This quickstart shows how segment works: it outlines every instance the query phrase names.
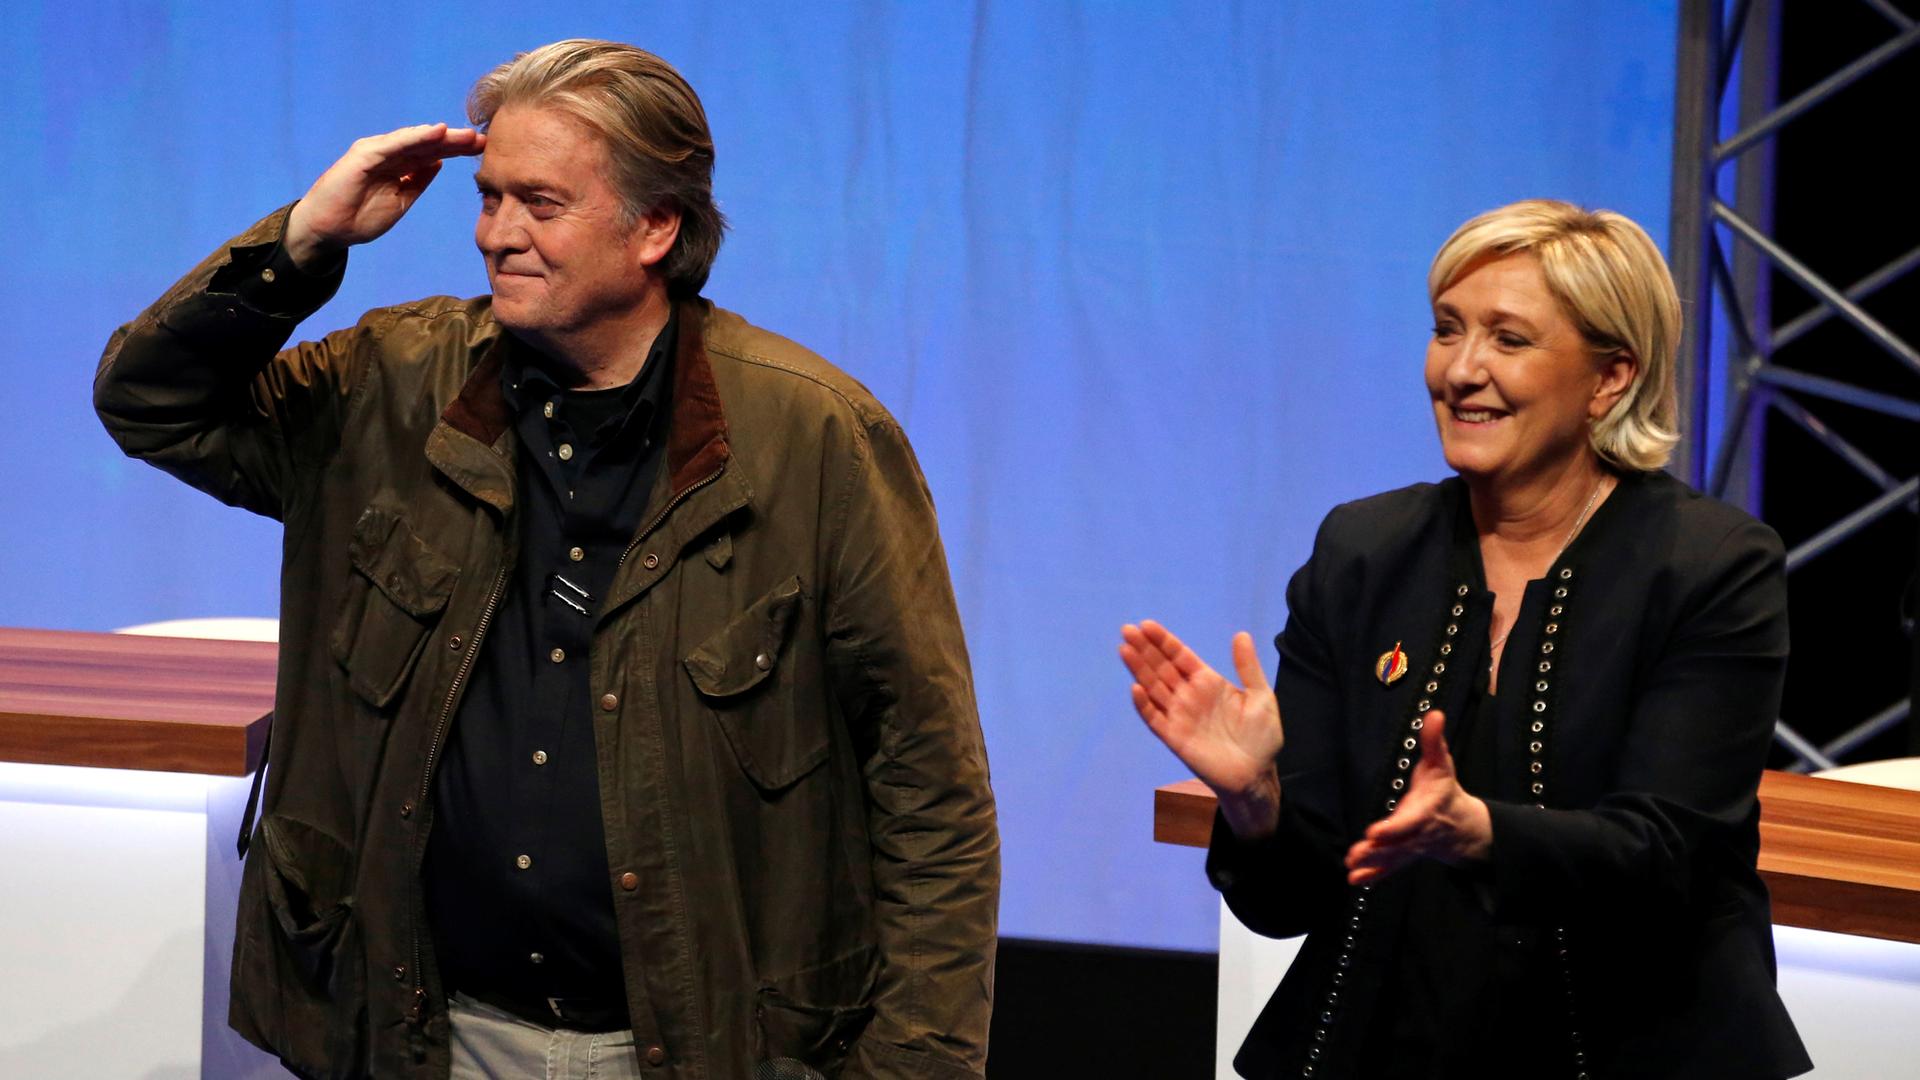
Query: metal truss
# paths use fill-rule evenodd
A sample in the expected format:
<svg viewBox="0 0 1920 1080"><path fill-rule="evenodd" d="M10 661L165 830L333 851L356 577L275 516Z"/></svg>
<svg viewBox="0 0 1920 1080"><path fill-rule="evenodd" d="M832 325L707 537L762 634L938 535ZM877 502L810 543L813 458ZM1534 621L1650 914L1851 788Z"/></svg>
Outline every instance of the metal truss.
<svg viewBox="0 0 1920 1080"><path fill-rule="evenodd" d="M1681 0L1670 261L1688 317L1678 373L1687 440L1676 455L1675 470L1690 483L1760 515L1766 417L1785 417L1880 489L1880 494L1796 546L1787 555L1789 574L1887 515L1920 512L1920 477L1897 478L1827 424L1817 411L1831 401L1920 424L1920 399L1893 395L1822 374L1790 369L1774 363L1775 351L1836 318L1898 363L1920 375L1920 351L1863 310L1859 302L1920 267L1920 244L1851 285L1836 285L1809 267L1771 236L1775 136L1789 123L1804 122L1837 93L1920 44L1920 24L1885 0L1859 0L1887 22L1886 40L1789 101L1777 102L1779 0ZM1832 767L1861 744L1908 719L1912 699L1895 702L1821 746L1777 720L1775 740L1796 755L1795 770ZM1770 287L1777 272L1819 300L1817 308L1783 325L1771 326ZM1717 447L1708 447L1716 386L1726 401ZM1895 128L1920 120L1915 102L1884 102L1889 113L1909 117Z"/></svg>

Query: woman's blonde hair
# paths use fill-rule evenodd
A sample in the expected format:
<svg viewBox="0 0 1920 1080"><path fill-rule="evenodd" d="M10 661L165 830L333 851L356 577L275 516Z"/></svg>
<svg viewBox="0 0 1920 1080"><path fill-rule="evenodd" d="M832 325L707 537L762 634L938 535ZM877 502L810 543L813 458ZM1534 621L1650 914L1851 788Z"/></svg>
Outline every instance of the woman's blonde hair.
<svg viewBox="0 0 1920 1080"><path fill-rule="evenodd" d="M1557 200L1527 200L1482 213L1459 227L1437 252L1428 275L1430 300L1435 300L1472 266L1486 258L1531 253L1541 266L1547 288L1593 349L1602 354L1626 353L1636 361L1633 381L1607 414L1591 424L1589 443L1602 460L1620 469L1651 471L1665 466L1679 440L1675 368L1682 323L1681 306L1668 267L1656 246L1640 226L1624 215L1604 210L1591 211Z"/></svg>

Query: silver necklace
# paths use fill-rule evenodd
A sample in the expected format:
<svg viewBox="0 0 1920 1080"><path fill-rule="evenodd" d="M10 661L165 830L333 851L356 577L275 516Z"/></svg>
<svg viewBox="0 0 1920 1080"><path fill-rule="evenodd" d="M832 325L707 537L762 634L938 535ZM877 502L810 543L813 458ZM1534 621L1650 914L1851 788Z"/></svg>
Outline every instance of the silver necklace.
<svg viewBox="0 0 1920 1080"><path fill-rule="evenodd" d="M1606 477L1604 473L1597 482L1588 500L1550 562L1549 567L1558 561L1585 523L1605 485ZM1506 632L1492 642L1489 653L1489 671L1492 672L1495 662L1493 657L1512 633L1514 625L1510 625Z"/></svg>

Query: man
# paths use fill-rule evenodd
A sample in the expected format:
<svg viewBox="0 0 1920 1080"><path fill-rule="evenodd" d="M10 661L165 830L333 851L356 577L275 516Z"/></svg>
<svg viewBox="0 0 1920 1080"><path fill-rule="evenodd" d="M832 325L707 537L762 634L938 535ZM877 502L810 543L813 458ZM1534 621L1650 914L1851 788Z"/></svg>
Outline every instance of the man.
<svg viewBox="0 0 1920 1080"><path fill-rule="evenodd" d="M925 1079L982 1075L990 1003L998 879L998 836L965 652L928 491L900 427L861 386L814 355L699 298L724 225L711 197L712 144L699 98L664 61L623 44L567 40L524 54L479 80L468 103L474 130L422 125L360 140L296 202L217 251L111 341L96 377L96 407L119 445L219 498L284 521L281 662L268 780L242 890L231 1022L306 1076L634 1076L743 1080L770 1059L792 1058L831 1075ZM293 327L337 288L350 246L377 239L405 213L450 157L479 154L479 244L493 295L431 299L370 312L354 328L280 351Z"/></svg>

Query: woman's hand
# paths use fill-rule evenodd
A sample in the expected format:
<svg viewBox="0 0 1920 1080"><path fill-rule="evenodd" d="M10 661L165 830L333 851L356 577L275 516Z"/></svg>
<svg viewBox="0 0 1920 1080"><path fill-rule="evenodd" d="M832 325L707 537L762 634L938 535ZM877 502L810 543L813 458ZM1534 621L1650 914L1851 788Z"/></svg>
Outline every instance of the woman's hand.
<svg viewBox="0 0 1920 1080"><path fill-rule="evenodd" d="M1234 686L1161 625L1147 620L1122 627L1121 658L1135 679L1130 696L1145 724L1219 797L1221 811L1236 834L1251 839L1271 833L1278 824L1279 782L1275 761L1284 741L1277 702L1247 633L1236 634L1232 642L1233 660L1243 687Z"/></svg>
<svg viewBox="0 0 1920 1080"><path fill-rule="evenodd" d="M1484 860L1490 854L1492 839L1491 819L1485 803L1460 787L1444 736L1444 715L1437 709L1426 714L1421 734L1421 757L1412 772L1408 787L1393 813L1369 826L1362 839L1351 847L1346 857L1350 885L1360 885L1378 881L1417 859L1430 858L1456 864Z"/></svg>

